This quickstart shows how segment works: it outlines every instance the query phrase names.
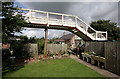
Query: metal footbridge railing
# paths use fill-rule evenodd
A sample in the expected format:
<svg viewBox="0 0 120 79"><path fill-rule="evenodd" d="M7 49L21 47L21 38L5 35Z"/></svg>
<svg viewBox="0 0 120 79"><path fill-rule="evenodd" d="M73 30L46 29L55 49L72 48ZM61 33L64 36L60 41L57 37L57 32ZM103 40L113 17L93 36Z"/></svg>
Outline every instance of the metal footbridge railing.
<svg viewBox="0 0 120 79"><path fill-rule="evenodd" d="M48 27L50 28L51 26L53 30L55 28L59 29L62 28L67 28L67 30L72 32L76 34L85 40L95 40L102 41L107 40L107 32L99 31L97 31L90 26L78 17L76 16L65 14L58 13L48 12L36 10L24 9L19 9L22 10L22 14L25 18L26 22L27 22L32 25L45 25L41 28ZM35 26L30 26L33 27Z"/></svg>

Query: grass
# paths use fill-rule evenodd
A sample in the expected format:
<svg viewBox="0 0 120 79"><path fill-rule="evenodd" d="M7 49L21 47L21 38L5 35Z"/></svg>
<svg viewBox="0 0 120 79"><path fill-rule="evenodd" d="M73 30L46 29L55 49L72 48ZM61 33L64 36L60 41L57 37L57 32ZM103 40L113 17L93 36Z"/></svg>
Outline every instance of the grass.
<svg viewBox="0 0 120 79"><path fill-rule="evenodd" d="M36 63L25 64L23 68L22 66L20 69L13 71L11 71L5 74L4 77L104 77L104 76L100 74L86 66L75 61L75 60L69 58L67 59L58 59L54 60L40 61Z"/></svg>

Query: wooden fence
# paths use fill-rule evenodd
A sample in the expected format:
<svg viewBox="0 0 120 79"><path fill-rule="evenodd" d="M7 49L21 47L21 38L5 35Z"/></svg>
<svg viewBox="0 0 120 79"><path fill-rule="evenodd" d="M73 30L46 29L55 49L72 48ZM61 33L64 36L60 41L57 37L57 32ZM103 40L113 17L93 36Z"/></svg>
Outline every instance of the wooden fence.
<svg viewBox="0 0 120 79"><path fill-rule="evenodd" d="M27 43L29 44L25 44L24 47L25 49L23 50L27 49L31 56L36 58L38 54L38 45L35 43Z"/></svg>
<svg viewBox="0 0 120 79"><path fill-rule="evenodd" d="M103 55L104 58L105 56L105 67L106 69L119 75L120 75L120 42L86 42L85 44L85 48L84 52L93 52L93 51L98 55Z"/></svg>
<svg viewBox="0 0 120 79"><path fill-rule="evenodd" d="M106 62L106 66L105 66L107 70L111 71L120 75L120 42L106 42L105 45L105 54Z"/></svg>
<svg viewBox="0 0 120 79"><path fill-rule="evenodd" d="M102 55L104 57L105 56L104 51L104 46L105 42L87 42L85 43L85 47L84 51L87 52L94 52L98 55Z"/></svg>
<svg viewBox="0 0 120 79"><path fill-rule="evenodd" d="M67 44L48 44L47 47L47 51L51 52L49 53L54 53L55 55L55 53L60 51L61 50L63 52L67 52Z"/></svg>

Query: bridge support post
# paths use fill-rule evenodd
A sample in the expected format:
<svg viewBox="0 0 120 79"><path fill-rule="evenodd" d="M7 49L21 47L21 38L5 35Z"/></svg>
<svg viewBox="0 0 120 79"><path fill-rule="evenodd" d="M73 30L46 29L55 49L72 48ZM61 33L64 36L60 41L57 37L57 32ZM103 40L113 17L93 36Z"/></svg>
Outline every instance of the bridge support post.
<svg viewBox="0 0 120 79"><path fill-rule="evenodd" d="M47 49L48 37L48 28L45 28L45 40L44 49L44 53L47 53Z"/></svg>

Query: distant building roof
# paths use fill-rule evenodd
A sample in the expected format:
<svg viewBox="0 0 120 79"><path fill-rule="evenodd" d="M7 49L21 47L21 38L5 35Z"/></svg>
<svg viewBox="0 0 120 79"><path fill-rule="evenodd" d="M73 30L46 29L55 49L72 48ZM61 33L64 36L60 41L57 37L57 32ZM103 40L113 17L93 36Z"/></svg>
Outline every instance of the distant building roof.
<svg viewBox="0 0 120 79"><path fill-rule="evenodd" d="M64 42L66 40L61 39L57 39L53 41L63 41Z"/></svg>
<svg viewBox="0 0 120 79"><path fill-rule="evenodd" d="M10 44L9 43L5 43L7 44L2 43L2 49L9 49L10 48Z"/></svg>
<svg viewBox="0 0 120 79"><path fill-rule="evenodd" d="M71 39L75 34L68 34L63 36L59 39L67 40Z"/></svg>
<svg viewBox="0 0 120 79"><path fill-rule="evenodd" d="M9 39L14 40L21 40L20 36L13 36Z"/></svg>
<svg viewBox="0 0 120 79"><path fill-rule="evenodd" d="M75 38L75 40L82 40L80 39L82 38L79 37Z"/></svg>

